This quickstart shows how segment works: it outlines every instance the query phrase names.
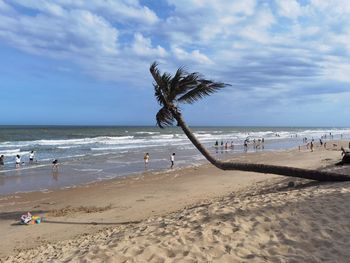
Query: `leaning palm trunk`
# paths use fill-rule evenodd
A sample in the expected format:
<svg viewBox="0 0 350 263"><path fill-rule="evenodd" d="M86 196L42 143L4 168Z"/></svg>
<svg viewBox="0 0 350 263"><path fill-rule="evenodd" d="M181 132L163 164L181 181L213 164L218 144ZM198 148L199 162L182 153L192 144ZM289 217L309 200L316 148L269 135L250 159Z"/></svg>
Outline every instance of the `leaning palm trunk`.
<svg viewBox="0 0 350 263"><path fill-rule="evenodd" d="M238 170L262 173L267 173L300 178L322 181L350 181L350 176L329 172L288 167L262 164L237 163L233 162L225 162L215 159L197 139L190 130L183 119L178 107L173 103L185 103L190 104L229 85L227 84L204 79L199 73L186 73L183 68L179 68L173 77L168 73L161 74L158 69L158 65L155 61L150 67L150 71L155 81L153 85L155 89L155 96L158 102L162 107L158 112L156 116L158 126L162 128L173 124L176 119L177 125L181 127L184 132L189 139L208 161L218 168L224 170Z"/></svg>
<svg viewBox="0 0 350 263"><path fill-rule="evenodd" d="M197 139L190 130L182 118L181 114L172 108L171 111L178 124L182 129L186 135L193 144L203 155L208 161L218 168L224 170L237 170L253 172L274 174L292 177L296 177L320 181L350 181L350 176L329 172L314 170L273 165L259 164L242 163L230 162L225 162L215 159L201 143Z"/></svg>

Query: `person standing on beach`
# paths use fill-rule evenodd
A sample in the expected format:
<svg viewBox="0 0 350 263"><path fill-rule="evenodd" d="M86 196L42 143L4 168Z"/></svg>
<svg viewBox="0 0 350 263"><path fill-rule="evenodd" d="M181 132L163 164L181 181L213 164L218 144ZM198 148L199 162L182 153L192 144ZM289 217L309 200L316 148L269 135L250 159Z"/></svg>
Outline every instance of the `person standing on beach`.
<svg viewBox="0 0 350 263"><path fill-rule="evenodd" d="M4 155L1 155L0 158L0 165L4 165Z"/></svg>
<svg viewBox="0 0 350 263"><path fill-rule="evenodd" d="M31 151L29 157L29 163L33 163L34 161L34 151Z"/></svg>
<svg viewBox="0 0 350 263"><path fill-rule="evenodd" d="M313 141L311 141L310 145L310 149L312 153L313 152L314 146Z"/></svg>
<svg viewBox="0 0 350 263"><path fill-rule="evenodd" d="M19 167L21 163L21 159L20 155L16 155L15 161L16 167L17 169Z"/></svg>
<svg viewBox="0 0 350 263"><path fill-rule="evenodd" d="M171 166L170 168L172 169L174 165L175 157L175 153L174 153L170 156Z"/></svg>
<svg viewBox="0 0 350 263"><path fill-rule="evenodd" d="M146 153L144 156L145 169L147 168L149 161L149 157L150 159L149 153Z"/></svg>
<svg viewBox="0 0 350 263"><path fill-rule="evenodd" d="M58 170L58 161L59 160L55 159L54 160L52 163L53 166L52 167L53 170Z"/></svg>
<svg viewBox="0 0 350 263"><path fill-rule="evenodd" d="M218 152L219 144L217 140L216 141L214 145L214 147L216 151L217 154Z"/></svg>

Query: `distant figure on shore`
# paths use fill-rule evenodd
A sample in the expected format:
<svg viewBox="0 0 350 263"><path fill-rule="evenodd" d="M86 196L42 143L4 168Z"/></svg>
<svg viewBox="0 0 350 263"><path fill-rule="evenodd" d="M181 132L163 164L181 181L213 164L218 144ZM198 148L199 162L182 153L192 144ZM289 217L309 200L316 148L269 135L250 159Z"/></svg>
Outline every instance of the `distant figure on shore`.
<svg viewBox="0 0 350 263"><path fill-rule="evenodd" d="M261 141L262 143L262 149L264 149L264 139L263 137Z"/></svg>
<svg viewBox="0 0 350 263"><path fill-rule="evenodd" d="M244 151L247 151L248 149L248 143L246 139L244 142Z"/></svg>
<svg viewBox="0 0 350 263"><path fill-rule="evenodd" d="M15 161L16 167L16 168L20 167L21 162L21 158L20 155L16 155Z"/></svg>
<svg viewBox="0 0 350 263"><path fill-rule="evenodd" d="M324 145L323 144L323 142L321 138L319 141L320 142L320 146Z"/></svg>
<svg viewBox="0 0 350 263"><path fill-rule="evenodd" d="M1 155L0 158L0 165L4 165L4 155Z"/></svg>
<svg viewBox="0 0 350 263"><path fill-rule="evenodd" d="M232 140L231 142L230 147L233 151L234 149L234 145Z"/></svg>
<svg viewBox="0 0 350 263"><path fill-rule="evenodd" d="M53 166L52 167L53 170L57 170L58 168L58 160L56 159L54 159L52 163Z"/></svg>
<svg viewBox="0 0 350 263"><path fill-rule="evenodd" d="M313 152L314 146L313 141L311 141L310 145L310 149L312 153Z"/></svg>
<svg viewBox="0 0 350 263"><path fill-rule="evenodd" d="M175 153L174 153L170 156L171 166L170 168L173 168L175 159Z"/></svg>
<svg viewBox="0 0 350 263"><path fill-rule="evenodd" d="M35 157L34 151L31 151L29 157L29 163L33 163L34 161L34 155Z"/></svg>
<svg viewBox="0 0 350 263"><path fill-rule="evenodd" d="M148 167L149 159L150 158L149 153L146 153L144 156L144 160L145 168L147 168Z"/></svg>

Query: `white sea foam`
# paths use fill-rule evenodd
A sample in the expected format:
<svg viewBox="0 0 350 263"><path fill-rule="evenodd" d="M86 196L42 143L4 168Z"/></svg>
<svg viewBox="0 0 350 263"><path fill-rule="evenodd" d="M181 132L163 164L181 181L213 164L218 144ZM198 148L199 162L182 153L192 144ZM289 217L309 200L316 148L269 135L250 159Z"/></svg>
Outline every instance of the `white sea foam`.
<svg viewBox="0 0 350 263"><path fill-rule="evenodd" d="M141 131L139 132L134 133L137 134L147 134L151 135L156 134L160 134L160 132L149 132Z"/></svg>
<svg viewBox="0 0 350 263"><path fill-rule="evenodd" d="M49 166L49 164L42 164L40 165L24 165L26 166L21 165L19 168L15 168L4 170L0 170L0 173L5 173L15 171L27 170L32 169L37 169L42 167Z"/></svg>
<svg viewBox="0 0 350 263"><path fill-rule="evenodd" d="M4 150L6 151L0 150L0 155L4 155L6 157L12 157L18 155L22 156L24 155L28 155L29 153L29 151L22 151L19 149L13 149L9 150Z"/></svg>
<svg viewBox="0 0 350 263"><path fill-rule="evenodd" d="M79 145L75 145L73 146L59 146L56 148L61 149L69 149L81 147Z"/></svg>
<svg viewBox="0 0 350 263"><path fill-rule="evenodd" d="M6 155L8 155L15 154L15 155L19 153L20 151L20 149L9 149L11 150L6 150L2 151L1 149L1 154Z"/></svg>
<svg viewBox="0 0 350 263"><path fill-rule="evenodd" d="M44 140L24 141L13 143L15 142L5 142L1 144L8 144L10 143L17 146L36 146L34 145L43 146L51 146L70 145L68 146L77 145L82 145L87 144L100 143L119 142L134 138L134 136L117 136L111 137L105 136L102 136L98 137L87 138L75 139L70 139Z"/></svg>

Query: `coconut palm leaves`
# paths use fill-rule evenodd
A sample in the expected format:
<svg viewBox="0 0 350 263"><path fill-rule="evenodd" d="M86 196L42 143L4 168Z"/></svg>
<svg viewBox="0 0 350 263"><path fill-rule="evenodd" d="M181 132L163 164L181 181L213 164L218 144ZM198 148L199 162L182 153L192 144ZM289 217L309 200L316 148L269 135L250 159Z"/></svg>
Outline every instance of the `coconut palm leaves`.
<svg viewBox="0 0 350 263"><path fill-rule="evenodd" d="M189 73L182 67L177 70L174 76L168 73L160 73L157 62L154 62L150 67L150 71L155 81L153 84L155 91L155 96L158 102L162 107L156 115L157 125L162 128L165 126L173 125L174 121L174 117L171 111L179 112L180 110L177 104L184 103L191 104L227 86L227 84L204 79L202 75L196 72L192 73Z"/></svg>

